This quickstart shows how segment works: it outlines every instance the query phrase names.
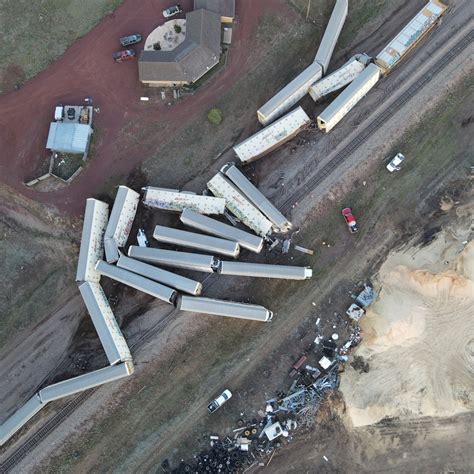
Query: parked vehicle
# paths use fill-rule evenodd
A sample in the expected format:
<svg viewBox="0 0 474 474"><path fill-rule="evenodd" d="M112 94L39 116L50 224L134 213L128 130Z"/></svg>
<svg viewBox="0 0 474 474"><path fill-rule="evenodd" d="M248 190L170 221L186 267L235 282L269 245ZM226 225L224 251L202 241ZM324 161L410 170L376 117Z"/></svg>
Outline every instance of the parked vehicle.
<svg viewBox="0 0 474 474"><path fill-rule="evenodd" d="M138 43L142 40L142 36L139 34L132 34L134 35L130 35L120 38L120 44L125 47Z"/></svg>
<svg viewBox="0 0 474 474"><path fill-rule="evenodd" d="M68 107L66 114L67 112L67 118L70 120L74 120L75 118L76 112L74 108L70 107L69 109Z"/></svg>
<svg viewBox="0 0 474 474"><path fill-rule="evenodd" d="M181 4L177 4L169 7L163 11L163 16L166 18L170 18L182 12L183 10L180 5Z"/></svg>
<svg viewBox="0 0 474 474"><path fill-rule="evenodd" d="M397 153L394 158L390 161L386 167L390 172L397 171L401 170L401 163L405 160L405 156L401 153Z"/></svg>
<svg viewBox="0 0 474 474"><path fill-rule="evenodd" d="M138 230L137 237L137 241L139 246L142 247L149 247L149 242L147 238L146 234L143 228L141 228Z"/></svg>
<svg viewBox="0 0 474 474"><path fill-rule="evenodd" d="M348 226L351 233L355 233L358 232L358 227L354 216L351 208L347 207L347 208L342 209L342 214Z"/></svg>
<svg viewBox="0 0 474 474"><path fill-rule="evenodd" d="M232 392L231 394L230 390L226 389L221 395L209 403L208 407L208 411L212 413L214 412L230 399L232 396Z"/></svg>
<svg viewBox="0 0 474 474"><path fill-rule="evenodd" d="M116 62L120 62L132 59L136 56L136 53L134 49L128 49L126 50L121 51L114 53L113 54L113 58Z"/></svg>

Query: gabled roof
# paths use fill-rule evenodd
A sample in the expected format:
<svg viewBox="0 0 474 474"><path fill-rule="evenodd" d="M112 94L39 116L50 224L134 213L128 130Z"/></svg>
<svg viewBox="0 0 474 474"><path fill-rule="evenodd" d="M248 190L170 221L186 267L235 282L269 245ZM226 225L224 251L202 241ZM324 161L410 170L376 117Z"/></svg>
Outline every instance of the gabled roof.
<svg viewBox="0 0 474 474"><path fill-rule="evenodd" d="M87 149L89 138L92 132L92 128L89 125L76 123L72 123L52 122L50 125L46 148L55 151L67 153L72 153L83 154Z"/></svg>
<svg viewBox="0 0 474 474"><path fill-rule="evenodd" d="M234 18L235 14L235 0L194 0L194 10L205 9L219 14L220 16Z"/></svg>
<svg viewBox="0 0 474 474"><path fill-rule="evenodd" d="M196 81L219 62L220 54L221 33L220 16L213 12L202 9L186 14L186 39L172 51L142 51L139 60L139 80L143 82L154 81L186 82L191 83Z"/></svg>

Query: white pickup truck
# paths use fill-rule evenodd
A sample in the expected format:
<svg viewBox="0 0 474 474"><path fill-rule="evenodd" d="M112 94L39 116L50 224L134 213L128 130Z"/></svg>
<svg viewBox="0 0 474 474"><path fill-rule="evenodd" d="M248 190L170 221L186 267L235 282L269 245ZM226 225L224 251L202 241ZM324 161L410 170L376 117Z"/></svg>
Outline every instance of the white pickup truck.
<svg viewBox="0 0 474 474"><path fill-rule="evenodd" d="M208 404L208 410L211 414L212 413L214 412L230 399L232 396L232 392L231 394L230 390L226 389L221 395L212 401Z"/></svg>

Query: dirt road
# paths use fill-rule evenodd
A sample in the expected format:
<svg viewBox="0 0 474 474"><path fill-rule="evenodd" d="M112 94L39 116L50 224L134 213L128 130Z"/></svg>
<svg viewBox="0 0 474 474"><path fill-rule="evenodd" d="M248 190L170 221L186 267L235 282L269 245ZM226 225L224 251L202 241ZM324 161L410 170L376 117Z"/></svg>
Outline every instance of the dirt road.
<svg viewBox="0 0 474 474"><path fill-rule="evenodd" d="M118 38L125 33L138 32L145 36L164 21L161 12L170 3L165 0L144 0L138 4L132 0L126 0L114 13L109 15L87 35L72 45L61 58L49 68L28 82L18 91L11 92L0 97L2 141L2 153L0 159L0 179L17 191L35 200L74 214L82 213L84 200L100 190L111 175L128 173L145 158L140 144L124 140L120 133L126 122L133 122L134 118L145 115L149 121L165 123L177 132L188 123L199 111L203 111L212 106L216 98L231 87L234 81L251 66L255 30L261 16L270 10L286 8L279 0L260 0L254 3L246 1L238 2L236 14L237 18L230 59L225 70L200 89L198 94L186 97L177 105L170 109L166 104L148 105L145 113L138 97L147 94L147 90L138 83L137 63L133 61L122 64L114 63L110 55L119 48ZM96 144L92 161L70 187L56 192L40 193L24 187L22 183L35 176L35 170L46 157L45 144L54 106L58 103L81 103L86 96L93 96L95 106L100 107L100 114L95 115ZM156 144L164 145L169 139L169 135L155 136ZM192 0L183 0L182 5L185 11L192 10Z"/></svg>

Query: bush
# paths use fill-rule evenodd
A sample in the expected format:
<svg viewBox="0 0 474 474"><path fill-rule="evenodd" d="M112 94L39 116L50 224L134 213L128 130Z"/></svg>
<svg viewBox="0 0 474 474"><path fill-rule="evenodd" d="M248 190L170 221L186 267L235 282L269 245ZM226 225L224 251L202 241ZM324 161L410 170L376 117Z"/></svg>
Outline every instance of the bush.
<svg viewBox="0 0 474 474"><path fill-rule="evenodd" d="M181 26L180 26L176 24L174 25L174 29L177 34L181 33L182 29Z"/></svg>
<svg viewBox="0 0 474 474"><path fill-rule="evenodd" d="M223 118L222 110L218 108L212 108L208 113L207 117L208 117L209 122L214 125L218 125L222 122Z"/></svg>
<svg viewBox="0 0 474 474"><path fill-rule="evenodd" d="M156 50L161 50L161 47L160 42L157 42L153 44L153 49Z"/></svg>

